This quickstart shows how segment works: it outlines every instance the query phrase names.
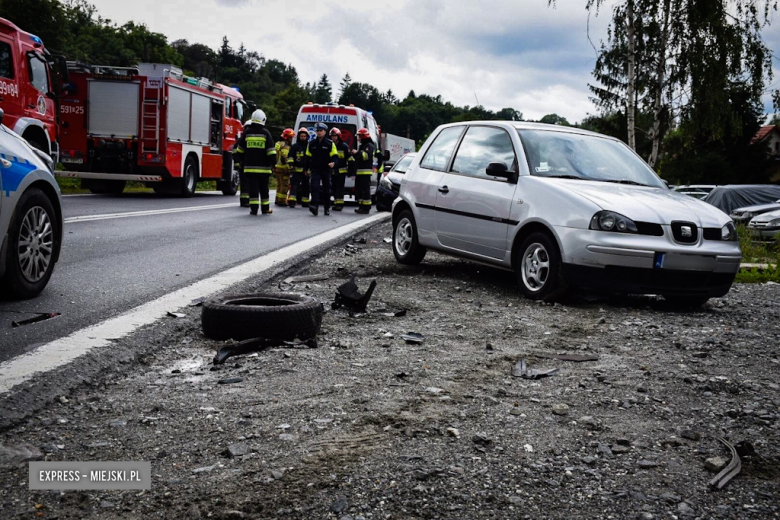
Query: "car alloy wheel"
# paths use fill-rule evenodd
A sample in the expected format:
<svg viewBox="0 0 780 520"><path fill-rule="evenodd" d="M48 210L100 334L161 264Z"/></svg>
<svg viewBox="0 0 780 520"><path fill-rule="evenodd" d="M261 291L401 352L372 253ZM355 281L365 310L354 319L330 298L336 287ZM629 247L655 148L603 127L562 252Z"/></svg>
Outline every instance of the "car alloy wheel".
<svg viewBox="0 0 780 520"><path fill-rule="evenodd" d="M18 258L22 273L27 281L34 283L42 279L46 274L53 255L53 243L54 239L52 222L48 213L41 206L34 206L27 211L21 223L18 245Z"/></svg>
<svg viewBox="0 0 780 520"><path fill-rule="evenodd" d="M528 246L523 254L522 261L522 279L525 286L530 292L537 292L543 289L550 272L550 258L548 252L542 244L538 243L533 243Z"/></svg>
<svg viewBox="0 0 780 520"><path fill-rule="evenodd" d="M404 217L399 222L396 227L395 242L396 240L396 249L401 256L407 256L413 244L413 227L408 218Z"/></svg>

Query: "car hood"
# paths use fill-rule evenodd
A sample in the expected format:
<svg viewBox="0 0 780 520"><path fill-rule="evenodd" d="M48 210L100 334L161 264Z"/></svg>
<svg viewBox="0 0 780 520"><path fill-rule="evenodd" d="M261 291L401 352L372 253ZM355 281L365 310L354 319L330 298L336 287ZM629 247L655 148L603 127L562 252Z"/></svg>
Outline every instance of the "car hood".
<svg viewBox="0 0 780 520"><path fill-rule="evenodd" d="M634 186L602 182L555 179L554 182L559 182L564 185L565 189L589 200L603 209L617 212L633 220L662 224L668 224L677 220L694 222L700 226L721 226L731 221L727 215L715 207L687 195L661 188Z"/></svg>
<svg viewBox="0 0 780 520"><path fill-rule="evenodd" d="M387 174L387 178L394 184L400 185L404 176L405 175L397 172L390 172Z"/></svg>
<svg viewBox="0 0 780 520"><path fill-rule="evenodd" d="M768 222L780 218L780 208L772 211L766 212L760 215L753 217L752 222Z"/></svg>
<svg viewBox="0 0 780 520"><path fill-rule="evenodd" d="M780 203L773 202L769 203L749 206L737 208L732 211L732 214L741 214L745 212L751 212L751 213L771 211L778 209L780 209Z"/></svg>

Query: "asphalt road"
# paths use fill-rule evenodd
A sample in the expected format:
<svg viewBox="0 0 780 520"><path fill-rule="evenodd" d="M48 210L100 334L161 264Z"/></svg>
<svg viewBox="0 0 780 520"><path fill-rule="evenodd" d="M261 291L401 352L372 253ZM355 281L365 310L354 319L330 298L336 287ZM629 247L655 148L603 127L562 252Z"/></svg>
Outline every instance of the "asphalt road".
<svg viewBox="0 0 780 520"><path fill-rule="evenodd" d="M361 218L348 206L344 212L315 218L304 208L291 209L276 206L272 216L250 216L247 209L238 207L238 197L226 197L217 192L199 192L191 199L163 198L153 194L125 194L121 196L77 195L64 197L65 232L62 253L51 280L42 294L35 299L19 302L0 299L0 362L113 316L172 291L259 256ZM13 328L12 322L34 317L41 313L61 313L59 317Z"/></svg>

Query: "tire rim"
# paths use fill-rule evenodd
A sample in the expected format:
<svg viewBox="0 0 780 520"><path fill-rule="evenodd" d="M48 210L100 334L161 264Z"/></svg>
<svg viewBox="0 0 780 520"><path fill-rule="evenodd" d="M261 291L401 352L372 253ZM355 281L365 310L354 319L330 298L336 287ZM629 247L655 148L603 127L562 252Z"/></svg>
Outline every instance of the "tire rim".
<svg viewBox="0 0 780 520"><path fill-rule="evenodd" d="M521 273L523 282L526 288L532 292L537 292L543 289L548 279L550 268L550 257L545 247L541 244L537 243L533 243L527 247L523 255L522 269Z"/></svg>
<svg viewBox="0 0 780 520"><path fill-rule="evenodd" d="M238 172L235 170L233 170L231 180L231 188L237 190L239 186L240 181Z"/></svg>
<svg viewBox="0 0 780 520"><path fill-rule="evenodd" d="M194 191L195 179L194 168L191 162L189 162L186 167L186 186L187 190L191 192Z"/></svg>
<svg viewBox="0 0 780 520"><path fill-rule="evenodd" d="M19 234L18 251L18 258L23 276L30 282L35 283L42 279L45 275L51 262L53 254L53 226L48 214L41 206L35 206L28 211L22 221Z"/></svg>
<svg viewBox="0 0 780 520"><path fill-rule="evenodd" d="M401 256L406 256L409 252L412 246L413 232L412 224L408 218L404 218L396 225L395 242L396 249Z"/></svg>

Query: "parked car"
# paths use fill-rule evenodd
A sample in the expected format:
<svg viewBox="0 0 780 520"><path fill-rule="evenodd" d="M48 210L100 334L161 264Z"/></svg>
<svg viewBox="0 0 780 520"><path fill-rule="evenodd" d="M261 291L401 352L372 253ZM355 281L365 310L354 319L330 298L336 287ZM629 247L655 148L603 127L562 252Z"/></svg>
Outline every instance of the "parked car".
<svg viewBox="0 0 780 520"><path fill-rule="evenodd" d="M29 146L27 142L6 127L0 124L0 240L0 290L14 298L25 299L38 295L47 285L60 254L63 230L63 218L60 189L53 175L53 162L48 155ZM4 117L0 109L0 123Z"/></svg>
<svg viewBox="0 0 780 520"><path fill-rule="evenodd" d="M393 201L397 198L400 190L401 180L411 164L413 159L417 154L413 152L405 155L386 172L380 180L376 195L376 207L378 211L390 211L392 206Z"/></svg>
<svg viewBox="0 0 780 520"><path fill-rule="evenodd" d="M759 241L775 241L780 240L780 209L776 209L753 217L748 226L753 238Z"/></svg>
<svg viewBox="0 0 780 520"><path fill-rule="evenodd" d="M699 200L702 200L707 197L709 193L704 191L681 191L679 192L692 197L693 197Z"/></svg>
<svg viewBox="0 0 780 520"><path fill-rule="evenodd" d="M705 196L718 186L716 185L680 185L670 188L675 191L689 195L694 196L699 199L704 198L699 196L702 192Z"/></svg>
<svg viewBox="0 0 780 520"><path fill-rule="evenodd" d="M755 205L773 203L780 198L780 185L762 184L757 185L730 185L720 186L711 191L704 201L716 207L727 214L731 214L735 209Z"/></svg>
<svg viewBox="0 0 780 520"><path fill-rule="evenodd" d="M776 201L771 203L748 206L735 209L731 212L730 216L735 223L747 224L756 216L768 212L780 209L780 198Z"/></svg>
<svg viewBox="0 0 780 520"><path fill-rule="evenodd" d="M620 293L657 294L684 305L700 305L709 298L728 293L742 259L735 227L727 215L708 204L671 190L634 152L617 139L573 128L532 123L475 121L449 124L438 127L424 145L401 180L400 193L393 206L393 250L398 263L418 264L430 249L514 270L520 289L527 298L555 301L573 287Z"/></svg>

